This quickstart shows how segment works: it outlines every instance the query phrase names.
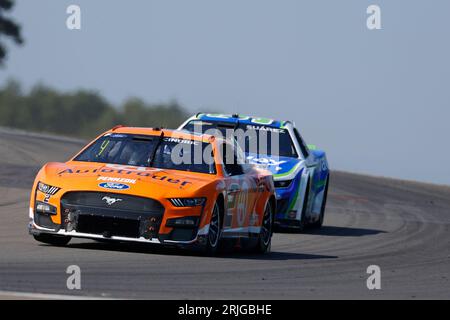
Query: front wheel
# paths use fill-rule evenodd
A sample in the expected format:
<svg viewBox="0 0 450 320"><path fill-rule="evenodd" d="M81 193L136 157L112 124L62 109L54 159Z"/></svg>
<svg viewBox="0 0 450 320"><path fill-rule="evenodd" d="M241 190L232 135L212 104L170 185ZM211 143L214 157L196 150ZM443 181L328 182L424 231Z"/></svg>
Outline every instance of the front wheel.
<svg viewBox="0 0 450 320"><path fill-rule="evenodd" d="M273 218L272 209L270 203L268 203L265 209L262 223L258 241L255 250L256 253L260 253L262 254L270 251L271 247L271 242L273 231L272 233L273 227Z"/></svg>
<svg viewBox="0 0 450 320"><path fill-rule="evenodd" d="M209 226L209 230L208 235L206 240L205 253L208 255L213 255L217 253L219 246L221 236L222 226L221 222L220 209L217 201L214 205L213 212L212 212Z"/></svg>
<svg viewBox="0 0 450 320"><path fill-rule="evenodd" d="M40 234L38 235L33 235L33 236L36 241L48 244L55 246L64 246L68 244L71 239L71 237L63 236L58 236L47 234Z"/></svg>

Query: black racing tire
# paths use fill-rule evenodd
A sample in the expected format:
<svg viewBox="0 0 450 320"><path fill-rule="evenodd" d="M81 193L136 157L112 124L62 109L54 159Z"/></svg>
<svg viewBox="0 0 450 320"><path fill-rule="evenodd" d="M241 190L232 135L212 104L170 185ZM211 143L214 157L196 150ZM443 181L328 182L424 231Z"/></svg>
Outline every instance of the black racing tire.
<svg viewBox="0 0 450 320"><path fill-rule="evenodd" d="M273 214L271 204L267 203L264 213L263 219L259 236L258 241L255 247L255 253L262 254L270 252L271 248L271 243L273 232Z"/></svg>
<svg viewBox="0 0 450 320"><path fill-rule="evenodd" d="M36 241L48 244L55 246L64 246L68 244L71 239L71 237L65 236L59 236L48 234L40 234L38 235L33 235L33 236Z"/></svg>
<svg viewBox="0 0 450 320"><path fill-rule="evenodd" d="M213 256L217 254L220 244L222 229L222 222L221 211L217 200L213 208L213 212L211 213L211 217L209 225L209 229L208 234L206 238L206 243L204 251L205 255Z"/></svg>
<svg viewBox="0 0 450 320"><path fill-rule="evenodd" d="M328 189L329 183L329 176L327 176L325 184L325 186L323 198L321 206L321 210L320 215L318 220L311 224L311 227L314 228L321 228L323 224L324 220L326 204L327 200Z"/></svg>

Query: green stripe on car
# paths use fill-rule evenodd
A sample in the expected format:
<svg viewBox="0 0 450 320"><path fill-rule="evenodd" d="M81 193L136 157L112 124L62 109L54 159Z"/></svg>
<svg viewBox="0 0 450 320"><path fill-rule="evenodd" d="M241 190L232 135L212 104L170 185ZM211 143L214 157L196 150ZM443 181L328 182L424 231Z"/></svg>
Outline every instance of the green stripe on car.
<svg viewBox="0 0 450 320"><path fill-rule="evenodd" d="M274 174L272 175L276 178L281 178L287 176L291 174L299 167L300 163L297 164L287 172L278 174Z"/></svg>

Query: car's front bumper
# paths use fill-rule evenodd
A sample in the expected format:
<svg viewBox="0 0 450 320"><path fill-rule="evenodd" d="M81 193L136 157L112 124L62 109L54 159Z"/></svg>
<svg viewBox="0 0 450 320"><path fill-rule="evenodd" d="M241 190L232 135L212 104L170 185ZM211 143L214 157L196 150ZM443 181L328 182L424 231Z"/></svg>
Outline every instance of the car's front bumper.
<svg viewBox="0 0 450 320"><path fill-rule="evenodd" d="M298 194L293 190L283 189L281 188L276 190L277 198L277 210L274 221L275 225L293 226L295 223L301 221L298 217L296 204L298 200Z"/></svg>
<svg viewBox="0 0 450 320"><path fill-rule="evenodd" d="M203 246L206 242L205 240L209 230L209 224L201 228L196 227L190 228L172 228L171 232L167 233L158 233L158 229L152 235L152 237L148 237L147 232L145 237L141 234L134 236L117 235L118 231L102 232L86 232L78 230L77 224L75 223L71 225L65 224L39 225L35 219L39 214L35 215L34 210L30 208L28 229L30 234L34 235L47 234L78 238L85 238L99 240L103 240L123 242L134 242L152 244L157 244L171 246L195 246L199 245ZM179 235L179 231L186 233L187 230L187 236L183 237Z"/></svg>
<svg viewBox="0 0 450 320"><path fill-rule="evenodd" d="M302 198L301 181L302 176L300 174L295 177L287 187L277 187L275 191L277 202L277 211L275 217L274 224L278 226L285 227L296 227L300 225L301 215L299 209L301 210L301 206L298 205L304 200Z"/></svg>
<svg viewBox="0 0 450 320"><path fill-rule="evenodd" d="M134 238L117 236L110 236L106 237L102 235L96 234L85 233L74 231L69 231L61 230L57 231L50 229L40 227L33 223L29 228L29 233L32 235L50 234L51 235L64 236L76 238L84 238L98 240L102 240L122 242L131 242L163 245L167 246L188 247L204 246L206 242L206 234L203 234L199 231L194 239L186 241L181 241L166 239L161 239L157 238L147 239L142 237L138 238Z"/></svg>

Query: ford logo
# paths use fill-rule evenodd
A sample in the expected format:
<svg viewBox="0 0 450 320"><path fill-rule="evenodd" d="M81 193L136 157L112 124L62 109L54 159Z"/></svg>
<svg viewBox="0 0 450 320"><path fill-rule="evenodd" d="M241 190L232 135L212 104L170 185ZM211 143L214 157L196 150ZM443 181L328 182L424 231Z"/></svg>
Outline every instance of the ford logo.
<svg viewBox="0 0 450 320"><path fill-rule="evenodd" d="M120 190L125 190L130 188L130 186L125 184L109 182L99 183L99 187L107 189Z"/></svg>

